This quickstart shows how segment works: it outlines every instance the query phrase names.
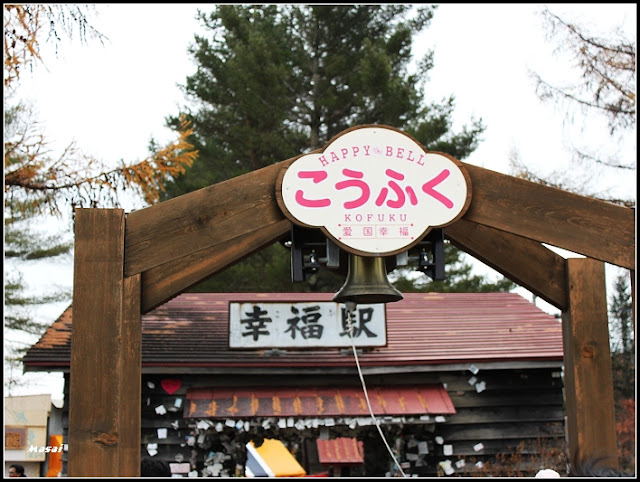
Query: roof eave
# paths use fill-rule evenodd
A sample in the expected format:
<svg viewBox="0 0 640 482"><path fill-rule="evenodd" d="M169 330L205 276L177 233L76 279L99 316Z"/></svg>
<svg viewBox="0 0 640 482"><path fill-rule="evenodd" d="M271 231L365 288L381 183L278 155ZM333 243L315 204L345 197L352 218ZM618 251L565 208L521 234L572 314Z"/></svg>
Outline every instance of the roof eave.
<svg viewBox="0 0 640 482"><path fill-rule="evenodd" d="M345 363L325 365L301 365L284 362L267 366L263 364L246 363L242 364L196 363L156 363L143 363L142 374L270 374L274 375L296 373L328 373L337 374L341 373L350 374L356 372L356 366L352 363ZM360 365L364 374L406 373L468 370L472 365L481 370L541 368L558 368L563 366L563 357L541 357L516 360L512 359L456 360L438 361L392 364ZM39 364L32 362L24 365L24 372L55 372L70 373L69 363L59 362L50 362Z"/></svg>

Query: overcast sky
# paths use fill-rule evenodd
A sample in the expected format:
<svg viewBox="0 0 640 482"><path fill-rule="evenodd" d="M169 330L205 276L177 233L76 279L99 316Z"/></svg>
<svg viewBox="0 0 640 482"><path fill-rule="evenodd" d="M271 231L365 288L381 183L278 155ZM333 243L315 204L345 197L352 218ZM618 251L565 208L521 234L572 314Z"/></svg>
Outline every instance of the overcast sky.
<svg viewBox="0 0 640 482"><path fill-rule="evenodd" d="M93 25L110 39L103 45L92 39L85 45L64 39L57 58L46 46L43 50L44 63L22 77L21 96L33 100L53 149L60 148L74 139L83 151L115 165L121 160L132 162L146 157L150 137L161 143L170 141L176 136L163 125L165 117L177 113L185 101L178 87L195 69L186 48L200 28L195 18L197 8L207 11L208 4L99 4ZM587 141L628 158L636 156L635 138L624 144L612 145L604 123L594 118L588 125L570 126L554 104L543 104L537 97L529 72L534 70L550 80L576 79L568 59L554 55L555 44L547 41L539 12L542 4L442 4L437 10L431 25L415 42L415 53L433 48L435 65L426 88L429 99L437 101L452 94L456 96L455 129L469 123L472 117L482 118L487 128L480 146L465 162L510 175L509 156L516 151L524 162L544 172L565 168L570 169L570 147ZM635 40L637 8L635 4L551 4L551 11L605 35L617 26ZM70 257L52 268L34 265L28 267L26 280L33 291L40 292L56 285L72 287L72 261ZM610 181L617 195L635 199L636 185L635 176L621 176ZM51 387L56 397L61 398L62 386L57 375L52 375L56 382L27 388L28 393L41 393ZM57 304L37 313L51 321L61 314L66 304ZM138 209L142 205L133 203L126 210Z"/></svg>

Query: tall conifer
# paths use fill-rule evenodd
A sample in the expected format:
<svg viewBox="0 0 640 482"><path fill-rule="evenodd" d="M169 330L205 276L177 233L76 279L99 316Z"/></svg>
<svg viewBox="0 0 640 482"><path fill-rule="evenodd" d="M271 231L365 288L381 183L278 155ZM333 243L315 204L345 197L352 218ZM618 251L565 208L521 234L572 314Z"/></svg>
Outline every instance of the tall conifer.
<svg viewBox="0 0 640 482"><path fill-rule="evenodd" d="M196 70L182 86L189 104L177 115L168 118L168 124L175 127L181 115L186 115L195 133L190 138L200 157L188 171L166 188L167 197L174 197L290 158L324 146L332 137L352 126L378 123L393 126L413 136L429 150L444 151L462 160L474 150L484 129L481 120L473 120L458 133L451 132L454 97L437 101L428 97L427 76L433 65L431 50L415 62L412 50L414 38L429 25L437 7L400 5L217 5L208 13L200 11L199 16L206 33L197 36L189 51L196 63ZM291 283L288 251L278 243L205 282L199 289L218 291L329 291L339 289L345 277L322 270L305 284Z"/></svg>

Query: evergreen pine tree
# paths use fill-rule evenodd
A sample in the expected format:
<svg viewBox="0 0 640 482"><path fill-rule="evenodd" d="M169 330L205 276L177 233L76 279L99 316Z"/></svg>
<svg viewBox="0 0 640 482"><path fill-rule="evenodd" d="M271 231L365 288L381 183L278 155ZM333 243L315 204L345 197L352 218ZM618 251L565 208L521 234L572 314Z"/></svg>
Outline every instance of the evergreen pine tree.
<svg viewBox="0 0 640 482"><path fill-rule="evenodd" d="M400 5L216 5L210 13L198 12L207 34L196 38L189 50L197 65L197 71L187 78L183 88L190 106L166 121L174 128L184 114L195 132L189 139L201 155L185 174L166 187L166 198L174 197L299 155L324 146L332 137L352 126L378 123L396 127L413 136L428 150L446 152L459 159L466 158L476 147L484 128L480 120L471 120L471 125L454 134L451 129L454 96L437 103L427 102L425 86L428 72L433 65L431 50L413 67L412 45L413 37L428 26L436 7ZM291 283L289 251L278 242L205 282L195 289L206 291L337 291L345 277L322 269L306 283Z"/></svg>
<svg viewBox="0 0 640 482"><path fill-rule="evenodd" d="M614 382L614 390L616 401L635 397L635 352L634 327L628 281L628 275L620 274L615 278L615 290L610 300L609 312L610 312L609 324Z"/></svg>

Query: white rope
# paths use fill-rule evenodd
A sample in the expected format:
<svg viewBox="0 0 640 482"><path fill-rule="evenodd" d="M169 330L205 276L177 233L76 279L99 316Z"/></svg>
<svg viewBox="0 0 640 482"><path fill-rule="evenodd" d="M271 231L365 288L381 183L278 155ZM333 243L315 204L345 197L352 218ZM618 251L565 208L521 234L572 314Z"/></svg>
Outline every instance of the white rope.
<svg viewBox="0 0 640 482"><path fill-rule="evenodd" d="M352 333L353 329L352 316L355 311L356 303L348 301L345 304L347 312L348 331L352 344L352 348L358 372L367 404L370 414L383 441L388 451L402 476L402 477L406 477L406 476L391 449L382 431L377 419L374 414L372 408L358 358L354 339Z"/></svg>

